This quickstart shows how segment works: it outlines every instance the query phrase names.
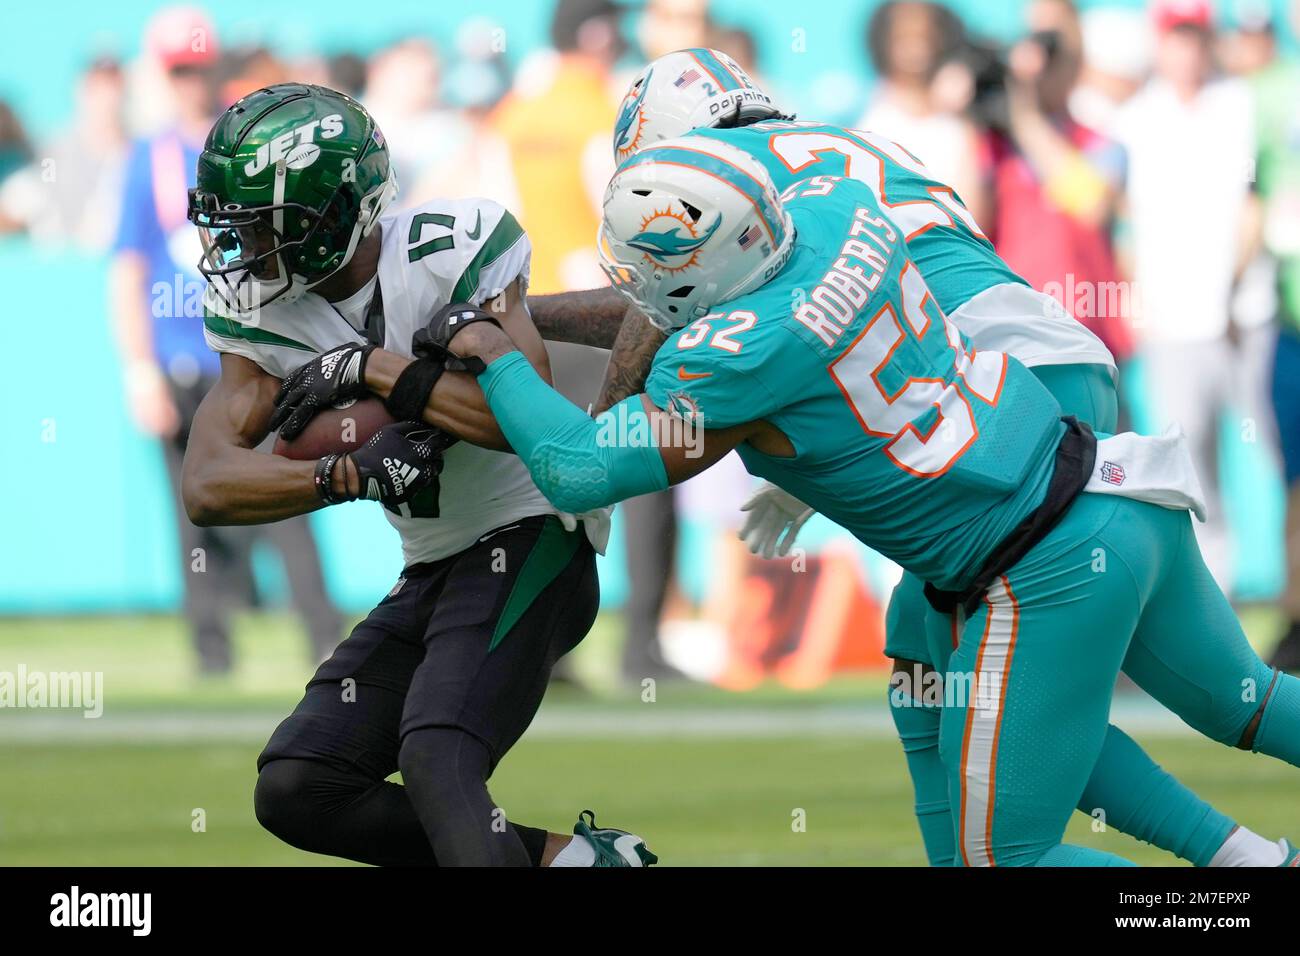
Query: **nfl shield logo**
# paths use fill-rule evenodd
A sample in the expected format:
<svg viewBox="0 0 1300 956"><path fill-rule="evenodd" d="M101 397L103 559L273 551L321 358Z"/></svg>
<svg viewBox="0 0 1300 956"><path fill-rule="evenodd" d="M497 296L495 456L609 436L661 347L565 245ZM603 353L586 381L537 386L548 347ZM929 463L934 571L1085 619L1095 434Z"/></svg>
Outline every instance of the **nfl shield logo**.
<svg viewBox="0 0 1300 956"><path fill-rule="evenodd" d="M1102 480L1113 485L1122 485L1126 477L1124 469L1121 465L1108 461L1103 463L1101 470L1101 476Z"/></svg>

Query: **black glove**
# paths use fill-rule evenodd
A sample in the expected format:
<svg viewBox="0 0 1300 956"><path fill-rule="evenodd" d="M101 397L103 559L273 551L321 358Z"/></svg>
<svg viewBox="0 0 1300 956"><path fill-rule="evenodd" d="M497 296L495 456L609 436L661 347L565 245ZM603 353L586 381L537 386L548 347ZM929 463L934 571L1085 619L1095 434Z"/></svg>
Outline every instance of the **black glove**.
<svg viewBox="0 0 1300 956"><path fill-rule="evenodd" d="M390 512L411 518L410 501L436 479L443 467L442 452L456 440L438 428L417 422L401 422L384 427L360 448L344 457L350 458L357 471L360 482L360 498L380 501Z"/></svg>
<svg viewBox="0 0 1300 956"><path fill-rule="evenodd" d="M366 396L369 392L365 385L365 362L376 346L350 343L322 353L289 375L284 381L276 397L276 405L269 427L280 432L280 437L287 441L295 439L316 414L324 409Z"/></svg>
<svg viewBox="0 0 1300 956"><path fill-rule="evenodd" d="M417 357L442 358L446 369L457 371L469 371L477 375L483 371L483 363L475 357L460 358L450 352L449 345L456 334L466 327L476 322L487 321L501 328L497 319L479 307L463 303L450 303L435 313L427 326L415 332L412 339L412 353Z"/></svg>

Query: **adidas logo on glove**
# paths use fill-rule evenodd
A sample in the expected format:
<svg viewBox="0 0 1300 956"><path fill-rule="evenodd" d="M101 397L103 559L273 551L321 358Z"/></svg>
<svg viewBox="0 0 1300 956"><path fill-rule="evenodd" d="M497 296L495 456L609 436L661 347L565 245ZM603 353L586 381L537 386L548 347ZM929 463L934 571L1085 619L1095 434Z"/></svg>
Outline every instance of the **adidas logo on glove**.
<svg viewBox="0 0 1300 956"><path fill-rule="evenodd" d="M395 495L401 495L405 488L406 484L416 479L420 473L419 469L411 465L403 463L399 460L391 458L384 458L383 463L393 483L393 490Z"/></svg>

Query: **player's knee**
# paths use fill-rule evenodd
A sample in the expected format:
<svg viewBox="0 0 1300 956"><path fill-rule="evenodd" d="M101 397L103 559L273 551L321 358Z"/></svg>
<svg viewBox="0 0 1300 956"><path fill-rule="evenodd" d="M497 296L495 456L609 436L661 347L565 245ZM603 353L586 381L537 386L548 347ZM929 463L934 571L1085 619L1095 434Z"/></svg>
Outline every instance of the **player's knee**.
<svg viewBox="0 0 1300 956"><path fill-rule="evenodd" d="M1207 712L1196 721L1188 720L1196 730L1220 743L1248 751L1252 750L1258 730L1271 697L1272 682L1271 675L1263 679L1253 679L1242 682L1242 687L1234 693L1226 693L1216 696Z"/></svg>
<svg viewBox="0 0 1300 956"><path fill-rule="evenodd" d="M1290 676L1270 669L1268 682L1259 681L1255 682L1261 689L1258 695L1259 701L1255 702L1254 695L1242 695L1249 698L1248 705L1243 708L1247 719L1234 728L1231 739L1222 741L1243 750L1252 751L1256 750L1256 742L1267 711L1271 708L1276 708L1286 695L1278 693L1279 686L1296 679Z"/></svg>
<svg viewBox="0 0 1300 956"><path fill-rule="evenodd" d="M463 802L466 795L480 788L485 788L489 769L486 747L477 739L463 730L447 727L435 727L411 731L404 735L399 753L398 762L404 783L412 792L418 807L436 812L447 811Z"/></svg>
<svg viewBox="0 0 1300 956"><path fill-rule="evenodd" d="M312 761L293 759L277 759L266 763L259 772L254 792L254 807L256 819L262 827L279 838L294 845L301 845L304 836L309 835L320 821L323 810L314 794L314 785L318 766Z"/></svg>

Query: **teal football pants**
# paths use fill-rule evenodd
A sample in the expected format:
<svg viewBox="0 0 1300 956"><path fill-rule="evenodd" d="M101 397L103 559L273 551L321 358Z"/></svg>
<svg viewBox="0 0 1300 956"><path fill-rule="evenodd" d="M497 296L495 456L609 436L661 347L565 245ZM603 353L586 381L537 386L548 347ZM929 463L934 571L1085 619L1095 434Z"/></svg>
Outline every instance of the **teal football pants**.
<svg viewBox="0 0 1300 956"><path fill-rule="evenodd" d="M945 696L939 750L947 773L959 863L967 865L1035 865L1057 857L1066 822L1081 799L1106 740L1111 692L1121 667L1150 694L1208 736L1233 745L1262 716L1253 748L1297 763L1300 744L1291 738L1300 708L1295 679L1274 674L1251 649L1228 602L1214 584L1196 545L1189 513L1108 496L1084 494L1054 530L991 588L980 609L961 625L958 644L945 669Z"/></svg>
<svg viewBox="0 0 1300 956"><path fill-rule="evenodd" d="M953 865L955 850L946 776L938 752L941 708L933 705L915 706L904 700L903 705L890 707L903 746L915 794L915 810L929 862L932 866ZM1055 397L1065 412L1091 424L1095 430L1113 434L1117 427L1118 401L1111 371L1103 365L1038 366L1031 370ZM886 655L891 658L923 663L942 671L950 645L941 633L941 655L932 654L927 643L927 614L931 611L923 592L924 582L906 571L892 594L886 610ZM931 627L951 620L932 614ZM1117 792L1133 792L1120 787Z"/></svg>
<svg viewBox="0 0 1300 956"><path fill-rule="evenodd" d="M1108 726L1099 758L1080 801L1079 808L1136 837L1159 846L1204 866L1234 827L1232 821L1219 814L1158 767L1133 741L1113 726ZM930 865L951 865L956 850L945 775L938 749L941 708L932 703L918 707L892 693L890 702L906 704L892 709L916 793L916 812ZM920 662L942 669L955 641L950 618L929 612L932 645L927 648L925 634L928 608L919 579L909 573L899 582L887 610L887 655ZM1074 414L1105 433L1116 429L1117 405L1109 370L1102 366L1044 366L1034 370L1068 414ZM1196 716L1206 698L1181 678L1165 683L1182 689L1180 710ZM1151 676L1164 666L1144 649L1134 648L1134 664ZM1237 718L1228 708L1220 719L1229 723Z"/></svg>

